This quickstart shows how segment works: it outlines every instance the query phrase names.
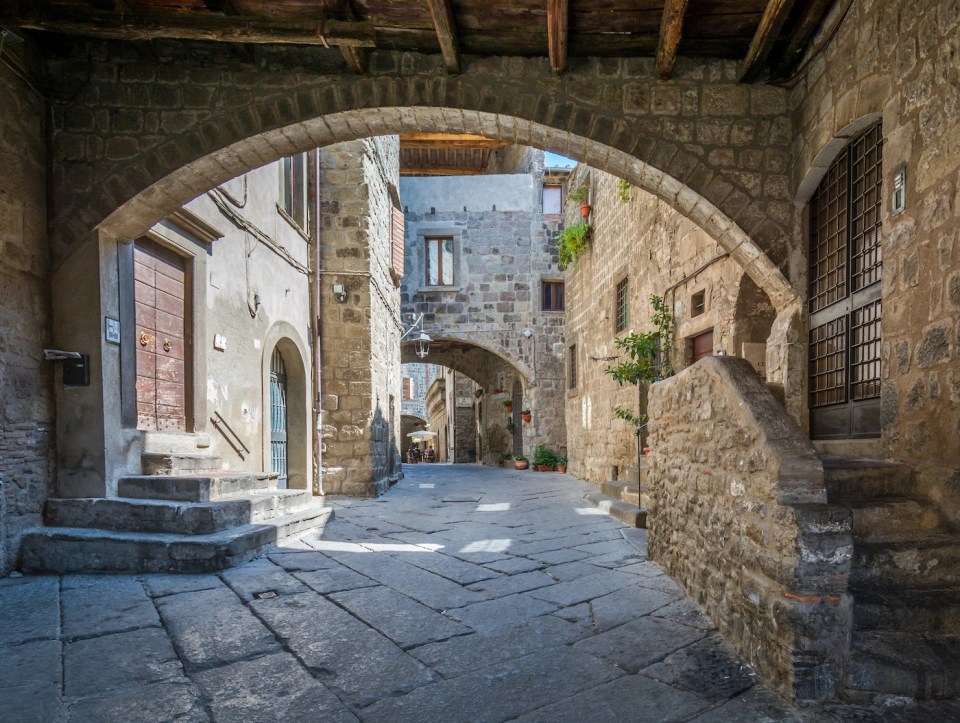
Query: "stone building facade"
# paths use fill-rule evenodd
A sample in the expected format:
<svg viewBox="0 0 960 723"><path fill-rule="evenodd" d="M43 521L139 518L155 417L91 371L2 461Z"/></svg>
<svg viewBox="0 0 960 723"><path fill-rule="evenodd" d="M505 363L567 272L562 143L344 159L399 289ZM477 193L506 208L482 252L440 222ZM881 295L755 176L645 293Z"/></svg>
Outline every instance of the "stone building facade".
<svg viewBox="0 0 960 723"><path fill-rule="evenodd" d="M403 177L400 186L406 221L406 259L402 293L404 314L423 315L423 327L433 340L428 359L471 378L484 392L473 406L475 418L467 428L481 428L474 452L476 460L496 465L502 455L531 451L541 443L558 449L567 447L562 418L563 312L542 309L542 282L560 280L552 235L560 220L542 214L543 153L532 149L516 149L500 161L501 167L525 172L459 177ZM516 393L520 397L509 421L502 402ZM522 406L535 410L532 422L526 425L518 420ZM458 411L455 418L467 420L466 412ZM469 436L457 435L457 447ZM507 430L507 422L512 420L515 431Z"/></svg>
<svg viewBox="0 0 960 723"><path fill-rule="evenodd" d="M54 458L55 442L54 365L43 360L43 348L52 345L49 285L50 264L45 225L47 210L47 166L45 162L45 105L42 97L8 66L0 64L0 159L0 227L0 361L0 574L15 565L22 530L40 524L43 503L55 487ZM22 44L5 50L8 61L28 71L35 71L37 61Z"/></svg>
<svg viewBox="0 0 960 723"><path fill-rule="evenodd" d="M331 146L320 151L321 206L319 283L320 291L320 343L322 402L322 475L325 494L376 495L397 479L400 472L401 363L400 358L400 295L398 289L402 269L393 266L393 247L399 208L399 139L395 136L385 136ZM342 297L334 289L343 288Z"/></svg>
<svg viewBox="0 0 960 723"><path fill-rule="evenodd" d="M606 370L627 358L625 352L616 347L614 340L632 332L653 332L651 296L663 297L673 317L673 345L667 356L675 371L688 365L704 343L710 354L751 355L762 374L766 342L775 314L769 299L710 235L654 196L634 187L620 188L615 176L580 165L568 180L568 188L582 185L590 187L591 212L588 220L592 228L589 251L566 270L566 416L570 472L593 482L616 479L629 468L638 466L637 441L633 426L612 414L618 405L637 415L646 413L646 389L616 383ZM580 203L565 203L565 223L580 222Z"/></svg>

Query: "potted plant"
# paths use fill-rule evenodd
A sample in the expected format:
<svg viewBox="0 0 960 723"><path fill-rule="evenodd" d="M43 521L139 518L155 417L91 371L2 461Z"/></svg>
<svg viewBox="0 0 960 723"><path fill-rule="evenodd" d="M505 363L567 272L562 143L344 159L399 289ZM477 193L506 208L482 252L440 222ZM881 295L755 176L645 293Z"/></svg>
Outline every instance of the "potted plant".
<svg viewBox="0 0 960 723"><path fill-rule="evenodd" d="M561 473L566 473L567 469L567 464L568 460L566 455L558 455L556 462L557 471Z"/></svg>
<svg viewBox="0 0 960 723"><path fill-rule="evenodd" d="M589 238L592 226L584 222L578 222L562 228L557 237L557 245L560 269L563 270L587 251L589 247Z"/></svg>
<svg viewBox="0 0 960 723"><path fill-rule="evenodd" d="M514 457L514 463L515 469L520 470L526 470L529 466L529 462L526 456L519 454Z"/></svg>
<svg viewBox="0 0 960 723"><path fill-rule="evenodd" d="M503 405L508 412L512 411L513 406L513 402L511 399L507 399L503 401Z"/></svg>
<svg viewBox="0 0 960 723"><path fill-rule="evenodd" d="M530 409L525 409L521 411L521 417L523 422L527 423L531 422L532 418L532 414Z"/></svg>
<svg viewBox="0 0 960 723"><path fill-rule="evenodd" d="M546 472L553 471L556 461L556 453L550 448L540 444L536 449L532 462L537 471Z"/></svg>
<svg viewBox="0 0 960 723"><path fill-rule="evenodd" d="M508 431L512 433L515 429L515 425L512 420L510 420L505 424L507 431Z"/></svg>
<svg viewBox="0 0 960 723"><path fill-rule="evenodd" d="M507 467L510 460L510 455L506 453L501 453L498 458L499 466L503 467Z"/></svg>
<svg viewBox="0 0 960 723"><path fill-rule="evenodd" d="M589 217L592 208L589 202L589 186L583 184L579 184L570 190L567 195L568 201L580 204L581 217L585 219Z"/></svg>

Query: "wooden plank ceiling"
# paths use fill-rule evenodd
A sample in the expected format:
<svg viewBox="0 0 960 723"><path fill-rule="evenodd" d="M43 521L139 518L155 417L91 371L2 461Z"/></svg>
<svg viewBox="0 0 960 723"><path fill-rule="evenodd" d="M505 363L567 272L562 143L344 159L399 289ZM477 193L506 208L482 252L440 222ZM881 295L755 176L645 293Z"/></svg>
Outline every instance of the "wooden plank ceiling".
<svg viewBox="0 0 960 723"><path fill-rule="evenodd" d="M0 27L138 40L173 38L249 43L297 44L336 47L352 70L365 73L371 48L441 54L447 73L459 73L463 55L549 56L552 72L563 73L570 57L655 57L658 75L669 78L678 56L710 56L741 60L741 79L748 81L788 78L834 0L1 0Z"/></svg>
<svg viewBox="0 0 960 723"><path fill-rule="evenodd" d="M433 133L405 134L400 136L400 174L410 176L469 175L477 175L486 173L491 151L509 146L507 142L487 138L477 135Z"/></svg>

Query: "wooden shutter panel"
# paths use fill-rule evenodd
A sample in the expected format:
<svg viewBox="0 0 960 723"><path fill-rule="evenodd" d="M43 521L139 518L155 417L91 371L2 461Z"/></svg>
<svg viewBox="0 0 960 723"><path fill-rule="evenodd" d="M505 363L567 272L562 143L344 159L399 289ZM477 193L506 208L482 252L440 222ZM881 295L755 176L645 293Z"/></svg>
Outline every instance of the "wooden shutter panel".
<svg viewBox="0 0 960 723"><path fill-rule="evenodd" d="M392 269L398 280L404 276L404 238L405 234L404 225L404 215L402 210L393 207L392 212L392 242L391 246L392 256Z"/></svg>

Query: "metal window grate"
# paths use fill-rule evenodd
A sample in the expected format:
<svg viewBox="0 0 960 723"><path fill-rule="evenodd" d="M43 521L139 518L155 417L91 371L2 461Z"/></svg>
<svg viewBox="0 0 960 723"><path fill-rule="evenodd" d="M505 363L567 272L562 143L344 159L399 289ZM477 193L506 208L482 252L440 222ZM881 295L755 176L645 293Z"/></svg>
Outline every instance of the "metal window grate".
<svg viewBox="0 0 960 723"><path fill-rule="evenodd" d="M847 257L848 173L849 152L845 149L833 163L810 202L810 266L809 270L810 288L809 308L811 312L819 311L847 295Z"/></svg>
<svg viewBox="0 0 960 723"><path fill-rule="evenodd" d="M853 401L880 397L880 335L881 301L877 301L855 310L851 313L851 342L850 347L851 369L851 385L850 394Z"/></svg>
<svg viewBox="0 0 960 723"><path fill-rule="evenodd" d="M880 216L882 185L882 144L881 127L878 123L853 143L851 147L851 185L850 254L852 291L857 291L879 281L881 268L881 221Z"/></svg>
<svg viewBox="0 0 960 723"><path fill-rule="evenodd" d="M846 316L814 328L810 332L809 365L809 402L811 407L818 407L846 402L846 385L847 323Z"/></svg>
<svg viewBox="0 0 960 723"><path fill-rule="evenodd" d="M287 476L287 378L282 357L278 349L275 349L271 357L270 380L271 436L270 448L271 456L271 471L278 474L280 486L285 487Z"/></svg>
<svg viewBox="0 0 960 723"><path fill-rule="evenodd" d="M577 387L577 349L576 345L569 345L568 364L568 389L574 389Z"/></svg>
<svg viewBox="0 0 960 723"><path fill-rule="evenodd" d="M628 320L628 278L625 278L617 284L616 293L615 333L619 333L623 331L627 328Z"/></svg>

